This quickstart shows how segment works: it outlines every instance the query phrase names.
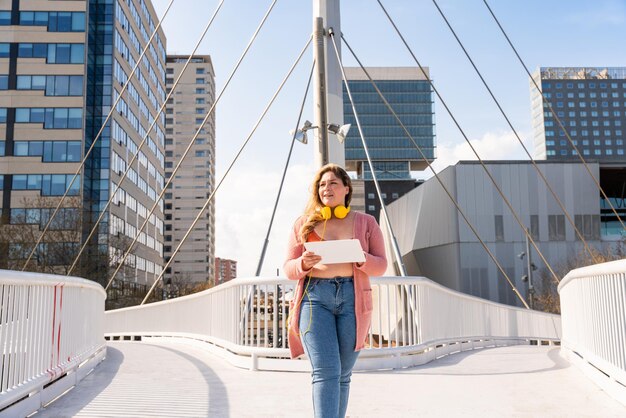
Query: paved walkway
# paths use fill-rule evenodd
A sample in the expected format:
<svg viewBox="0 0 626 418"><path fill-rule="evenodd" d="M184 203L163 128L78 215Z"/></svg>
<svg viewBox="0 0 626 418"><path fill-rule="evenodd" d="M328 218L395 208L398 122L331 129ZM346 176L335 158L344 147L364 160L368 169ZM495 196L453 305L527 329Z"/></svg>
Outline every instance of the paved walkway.
<svg viewBox="0 0 626 418"><path fill-rule="evenodd" d="M452 355L422 366L400 371L360 372L353 376L351 400L348 410L349 417L614 417L626 417L626 409L599 389L576 368L560 357L558 347L515 346L480 350ZM253 372L236 368L191 343L161 342L114 342L109 345L107 359L77 387L38 413L35 417L251 417L311 417L310 379L307 373Z"/></svg>

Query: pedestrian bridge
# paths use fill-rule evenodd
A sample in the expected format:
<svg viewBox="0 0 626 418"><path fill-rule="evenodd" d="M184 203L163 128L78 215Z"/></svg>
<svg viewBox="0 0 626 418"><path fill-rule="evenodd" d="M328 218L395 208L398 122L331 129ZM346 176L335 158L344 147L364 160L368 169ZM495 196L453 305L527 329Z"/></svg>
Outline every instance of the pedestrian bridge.
<svg viewBox="0 0 626 418"><path fill-rule="evenodd" d="M3 356L0 371L0 417L26 416L38 410L37 416L311 416L310 385L307 371L307 359L289 360L285 323L294 283L284 279L242 278L192 296L104 313L104 291L95 283L80 279L1 270L0 348ZM425 278L382 277L372 280L375 299L373 321L367 349L363 351L355 369L349 416L626 416L626 259L574 270L565 277L559 287L562 317L494 303L449 290Z"/></svg>

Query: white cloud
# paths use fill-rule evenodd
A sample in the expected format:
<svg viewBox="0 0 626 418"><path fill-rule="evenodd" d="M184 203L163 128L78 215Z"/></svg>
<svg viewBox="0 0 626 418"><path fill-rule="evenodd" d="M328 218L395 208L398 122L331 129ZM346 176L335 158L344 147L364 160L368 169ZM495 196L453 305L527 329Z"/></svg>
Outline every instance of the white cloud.
<svg viewBox="0 0 626 418"><path fill-rule="evenodd" d="M262 166L253 163L241 168L235 166L216 194L216 256L233 259L238 262L238 277L250 277L255 274L271 215L282 173L282 166ZM303 210L308 194L309 185L315 170L312 163L294 165L289 168L270 237L261 276L275 276L277 267L281 276L288 234L295 220ZM513 133L509 132L486 133L483 137L471 141L479 154L484 160L505 159L527 159ZM458 144L438 146L438 157L433 165L438 172L460 160L476 160L467 143ZM520 134L530 152L532 150L525 135ZM425 171L424 178L431 177L430 171Z"/></svg>
<svg viewBox="0 0 626 418"><path fill-rule="evenodd" d="M482 160L528 160L527 156L514 133L510 131L506 132L488 132L478 139L469 139L472 145ZM477 160L477 158L466 141L461 143L453 144L438 144L437 149L437 158L432 165L437 173L449 166L455 164L461 160ZM518 132L524 144L533 158L533 148L531 142L530 136L522 132ZM432 173L428 168L424 173L423 179L432 177Z"/></svg>
<svg viewBox="0 0 626 418"><path fill-rule="evenodd" d="M233 169L216 194L216 256L236 260L238 277L250 277L255 274L275 201L282 173L282 167L253 167L249 166L242 169ZM270 236L261 276L276 276L276 268L281 268L281 276L288 234L293 222L302 212L308 196L308 188L314 172L313 165L295 165L289 168Z"/></svg>

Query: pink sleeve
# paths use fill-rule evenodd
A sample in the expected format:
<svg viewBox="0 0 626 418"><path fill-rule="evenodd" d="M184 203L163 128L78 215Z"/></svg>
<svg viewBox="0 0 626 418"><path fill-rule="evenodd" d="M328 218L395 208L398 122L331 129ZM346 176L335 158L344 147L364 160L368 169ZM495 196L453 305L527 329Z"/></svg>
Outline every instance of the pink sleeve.
<svg viewBox="0 0 626 418"><path fill-rule="evenodd" d="M364 263L360 265L356 264L356 268L364 272L369 276L380 276L386 271L387 263L386 254L382 232L380 228L373 217L368 220L368 224L366 230L366 235L369 231L369 252L365 254L366 258Z"/></svg>
<svg viewBox="0 0 626 418"><path fill-rule="evenodd" d="M298 242L298 234L300 226L302 222L300 218L295 223L289 237L287 248L286 262L284 262L283 269L288 279L297 280L304 278L311 270L302 270L301 256L304 251L304 246Z"/></svg>

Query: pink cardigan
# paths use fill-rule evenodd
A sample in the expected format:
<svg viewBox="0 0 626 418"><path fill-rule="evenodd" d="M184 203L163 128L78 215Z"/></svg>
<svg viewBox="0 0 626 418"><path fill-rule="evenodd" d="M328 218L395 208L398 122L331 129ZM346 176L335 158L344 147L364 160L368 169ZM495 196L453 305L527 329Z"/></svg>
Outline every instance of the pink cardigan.
<svg viewBox="0 0 626 418"><path fill-rule="evenodd" d="M382 233L374 217L370 215L354 211L354 238L359 239L366 256L365 262L359 267L353 264L353 271L355 295L356 337L356 344L355 351L361 350L364 346L371 322L372 304L372 296L369 276L379 276L385 272L387 264ZM297 357L304 353L298 330L300 311L299 303L302 297L305 279L311 270L302 270L300 257L305 249L298 239L298 233L306 218L302 215L295 223L289 238L286 260L283 267L287 277L292 280L298 280L294 299L292 301L290 308L294 309L294 303L298 304L290 318L288 339L292 359Z"/></svg>

